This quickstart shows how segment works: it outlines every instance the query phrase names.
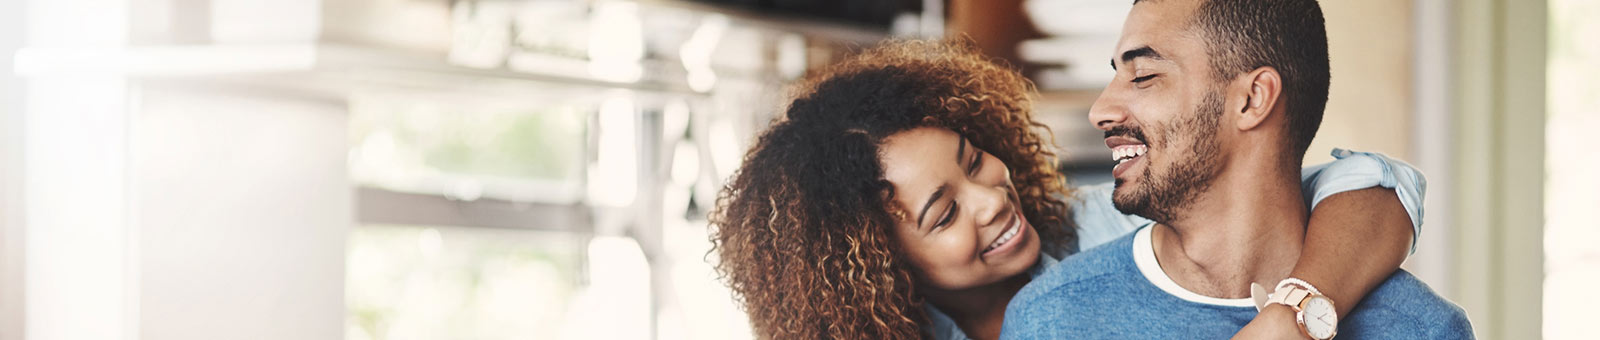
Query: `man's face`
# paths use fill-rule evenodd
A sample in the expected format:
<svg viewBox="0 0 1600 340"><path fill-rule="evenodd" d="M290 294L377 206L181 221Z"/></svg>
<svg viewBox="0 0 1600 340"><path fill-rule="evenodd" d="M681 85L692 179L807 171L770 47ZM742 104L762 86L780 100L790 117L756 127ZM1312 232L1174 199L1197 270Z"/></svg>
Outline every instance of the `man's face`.
<svg viewBox="0 0 1600 340"><path fill-rule="evenodd" d="M1116 186L1113 196L1114 205L1124 213L1136 214L1158 221L1169 222L1180 217L1181 213L1221 170L1219 120L1223 119L1223 84L1214 80L1202 36L1188 26L1198 1L1168 0L1136 4L1130 13L1112 61L1117 74L1092 107L1089 116L1090 123L1106 132L1106 142L1119 162L1113 170Z"/></svg>

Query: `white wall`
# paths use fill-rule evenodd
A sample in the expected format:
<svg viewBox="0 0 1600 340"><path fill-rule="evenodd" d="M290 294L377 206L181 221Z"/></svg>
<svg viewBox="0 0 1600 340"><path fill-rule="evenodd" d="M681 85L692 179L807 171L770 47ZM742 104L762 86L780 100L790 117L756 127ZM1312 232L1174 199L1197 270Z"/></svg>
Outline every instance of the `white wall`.
<svg viewBox="0 0 1600 340"><path fill-rule="evenodd" d="M18 329L5 323L21 319L25 334L0 334L1 339L337 339L343 337L343 270L346 233L353 220L352 188L345 173L346 121L343 103L217 85L199 72L226 79L247 74L230 68L239 58L211 51L207 43L271 46L314 42L317 18L320 0L30 0L7 2L0 9L26 8L26 50L17 66L27 88L24 118L21 201L25 203L21 224L24 287L0 289L6 305L20 304L21 315L0 307L0 332ZM161 64L157 57L171 54L208 63L197 72L163 73L189 66ZM17 253L8 228L5 255ZM161 45L183 43L182 49ZM12 302L19 291L24 301Z"/></svg>
<svg viewBox="0 0 1600 340"><path fill-rule="evenodd" d="M1307 163L1319 163L1332 160L1327 151L1334 147L1379 152L1405 161L1415 161L1410 157L1412 60L1411 15L1412 4L1408 1L1382 0L1321 1L1328 32L1331 74L1329 99L1321 128L1306 157Z"/></svg>
<svg viewBox="0 0 1600 340"><path fill-rule="evenodd" d="M133 165L139 253L140 339L337 339L343 336L343 284L345 239L353 218L352 190L345 169L347 120L342 103L243 94L228 90L152 86L141 88L134 127Z"/></svg>
<svg viewBox="0 0 1600 340"><path fill-rule="evenodd" d="M352 221L351 187L345 171L346 120L341 104L248 95L212 88L139 87L107 77L46 77L30 80L27 175L26 339L339 339L343 333L343 263L346 233Z"/></svg>

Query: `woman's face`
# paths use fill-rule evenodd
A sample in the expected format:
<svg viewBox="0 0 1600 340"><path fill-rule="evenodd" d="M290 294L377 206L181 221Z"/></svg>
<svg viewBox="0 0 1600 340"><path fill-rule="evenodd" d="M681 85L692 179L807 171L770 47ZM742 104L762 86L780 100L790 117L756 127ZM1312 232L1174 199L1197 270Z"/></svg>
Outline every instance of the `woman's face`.
<svg viewBox="0 0 1600 340"><path fill-rule="evenodd" d="M905 213L898 218L895 234L925 286L943 290L960 290L994 283L1024 272L1038 260L1040 244L1036 231L1023 215L1020 202L1012 183L1008 167L995 157L975 147L959 135L947 129L926 127L909 130L889 136L881 149L885 178L894 185L895 201Z"/></svg>

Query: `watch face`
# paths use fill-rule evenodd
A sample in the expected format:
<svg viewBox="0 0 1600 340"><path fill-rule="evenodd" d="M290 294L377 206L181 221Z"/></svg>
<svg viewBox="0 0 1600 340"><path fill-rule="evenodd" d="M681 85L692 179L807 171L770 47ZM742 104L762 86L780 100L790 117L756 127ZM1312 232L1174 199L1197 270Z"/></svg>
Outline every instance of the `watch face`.
<svg viewBox="0 0 1600 340"><path fill-rule="evenodd" d="M1331 300L1322 296L1315 296L1307 300L1302 310L1302 322L1308 334L1315 339L1329 339L1334 335L1337 329L1338 322L1335 309Z"/></svg>

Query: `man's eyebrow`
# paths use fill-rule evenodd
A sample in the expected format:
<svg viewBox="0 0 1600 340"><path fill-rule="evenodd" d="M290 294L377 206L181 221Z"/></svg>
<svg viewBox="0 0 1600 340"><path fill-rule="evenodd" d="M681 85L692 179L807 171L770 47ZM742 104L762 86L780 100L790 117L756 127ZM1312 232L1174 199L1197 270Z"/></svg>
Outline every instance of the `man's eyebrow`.
<svg viewBox="0 0 1600 340"><path fill-rule="evenodd" d="M925 217L928 210L948 189L948 185L941 185L930 197L927 201L919 214L917 226L921 229Z"/></svg>
<svg viewBox="0 0 1600 340"><path fill-rule="evenodd" d="M1143 57L1147 57L1155 59L1164 59L1161 55L1152 48L1148 46L1142 46L1142 47L1123 52L1120 57L1120 60L1124 63L1128 63L1135 59ZM1113 70L1116 70L1116 60L1112 60L1111 63Z"/></svg>

